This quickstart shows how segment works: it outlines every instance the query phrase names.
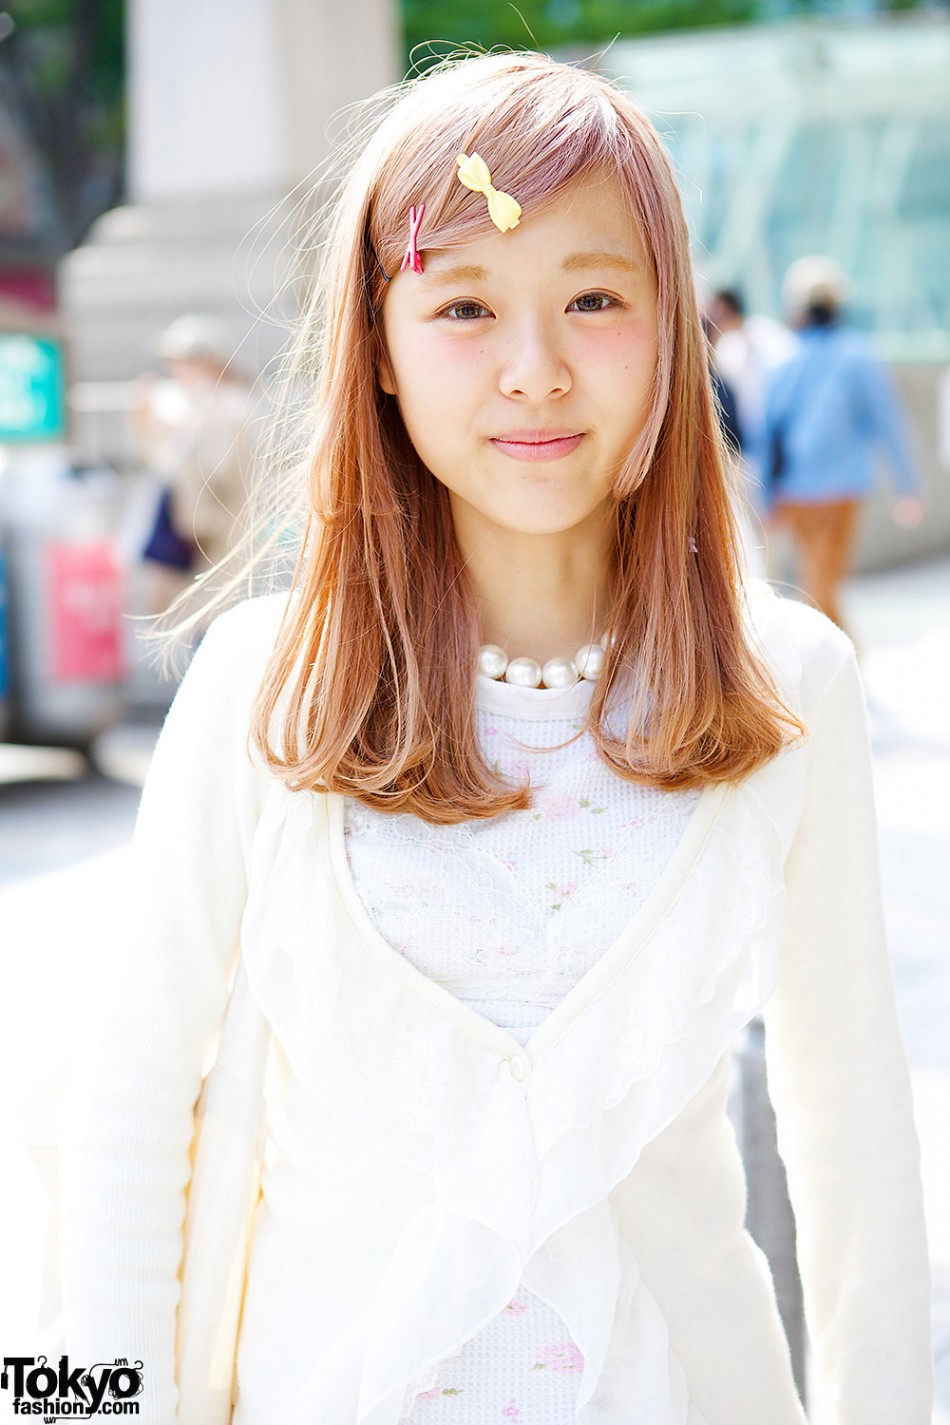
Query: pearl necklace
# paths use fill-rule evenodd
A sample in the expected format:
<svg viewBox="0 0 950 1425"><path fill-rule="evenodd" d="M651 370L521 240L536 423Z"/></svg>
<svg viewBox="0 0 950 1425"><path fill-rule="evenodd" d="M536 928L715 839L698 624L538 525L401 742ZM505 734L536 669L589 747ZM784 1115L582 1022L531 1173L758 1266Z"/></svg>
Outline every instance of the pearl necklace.
<svg viewBox="0 0 950 1425"><path fill-rule="evenodd" d="M566 688L574 685L582 678L593 682L600 676L606 654L605 643L590 643L577 650L573 658L562 656L551 658L542 667L536 660L529 657L519 657L509 661L506 651L498 644L487 644L480 647L478 659L478 673L490 679L501 680L523 687Z"/></svg>

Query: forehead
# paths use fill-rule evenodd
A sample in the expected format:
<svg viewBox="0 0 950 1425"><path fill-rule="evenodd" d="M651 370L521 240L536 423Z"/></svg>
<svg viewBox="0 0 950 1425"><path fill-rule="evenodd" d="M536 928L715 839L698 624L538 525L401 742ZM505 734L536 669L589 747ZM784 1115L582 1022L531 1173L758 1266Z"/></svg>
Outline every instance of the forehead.
<svg viewBox="0 0 950 1425"><path fill-rule="evenodd" d="M518 227L506 233L497 232L488 218L487 201L478 194L472 198L485 204L485 231L468 241L448 247L426 249L422 243L423 277L432 280L448 277L487 275L500 268L529 264L554 265L569 270L579 270L589 265L641 268L649 265L648 244L635 218L628 191L616 176L598 174L575 179L533 212L525 209Z"/></svg>

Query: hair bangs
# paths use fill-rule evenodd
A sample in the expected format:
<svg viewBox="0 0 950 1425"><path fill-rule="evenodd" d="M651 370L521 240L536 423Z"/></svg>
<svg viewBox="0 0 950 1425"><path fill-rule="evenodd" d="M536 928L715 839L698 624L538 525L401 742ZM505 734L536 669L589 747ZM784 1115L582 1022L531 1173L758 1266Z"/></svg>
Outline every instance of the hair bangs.
<svg viewBox="0 0 950 1425"><path fill-rule="evenodd" d="M388 276L398 269L406 244L409 206L427 205L418 241L419 249L451 249L483 237L491 228L485 203L457 179L458 155L479 153L489 167L493 186L517 199L526 217L540 212L578 180L600 170L615 178L630 173L631 137L593 75L565 64L552 84L550 63L539 56L518 55L463 62L420 83L419 104L410 102L390 115L394 132L378 134L388 154L377 175L368 207L368 240ZM627 183L632 214L640 220L638 183ZM380 298L385 279L368 271L368 282ZM451 103L442 102L442 87L451 87Z"/></svg>

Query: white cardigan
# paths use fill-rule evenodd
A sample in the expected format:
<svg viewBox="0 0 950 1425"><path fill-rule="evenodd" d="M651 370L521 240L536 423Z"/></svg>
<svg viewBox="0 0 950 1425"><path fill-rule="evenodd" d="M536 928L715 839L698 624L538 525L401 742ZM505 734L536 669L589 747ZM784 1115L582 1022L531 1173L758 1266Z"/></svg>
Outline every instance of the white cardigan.
<svg viewBox="0 0 950 1425"><path fill-rule="evenodd" d="M272 1415L282 1425L396 1425L407 1384L490 1322L522 1282L559 1312L584 1358L577 1425L800 1425L803 1420L765 1259L743 1229L745 1184L726 1108L730 1045L738 1029L765 1006L769 1079L798 1227L799 1254L823 1420L839 1425L930 1425L929 1275L909 1081L883 933L866 727L860 684L850 642L821 616L758 588L750 601L751 623L783 693L811 726L810 738L736 785L705 789L670 864L624 932L523 1046L437 985L382 940L355 891L344 857L341 797L289 792L247 750L248 714L287 596L250 600L218 619L197 652L164 727L141 803L129 897L127 968L111 1019L78 1083L65 1157L61 1227L69 1354L76 1360L142 1359L141 1421L169 1425L175 1420L174 1340L184 1196L195 1099L219 1029L240 945L251 987L274 1031L272 1103L305 1096L326 1193L299 1205L299 1261L314 1265L324 1289L308 1296L296 1340L274 1342L274 1369L293 1408ZM273 1123L268 1163L279 1163L282 1121ZM239 1425L273 1425L261 1410L241 1415ZM246 1314L255 1304L252 1248Z"/></svg>

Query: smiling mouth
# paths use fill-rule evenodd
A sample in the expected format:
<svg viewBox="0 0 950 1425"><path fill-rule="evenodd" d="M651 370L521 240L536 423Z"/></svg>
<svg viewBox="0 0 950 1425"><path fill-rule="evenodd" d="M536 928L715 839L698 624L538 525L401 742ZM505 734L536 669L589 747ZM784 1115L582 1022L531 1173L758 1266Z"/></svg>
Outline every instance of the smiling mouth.
<svg viewBox="0 0 950 1425"><path fill-rule="evenodd" d="M491 444L503 453L515 459L531 461L542 461L559 459L571 453L583 439L583 433L563 434L548 436L540 432L517 432L509 436L492 438Z"/></svg>

